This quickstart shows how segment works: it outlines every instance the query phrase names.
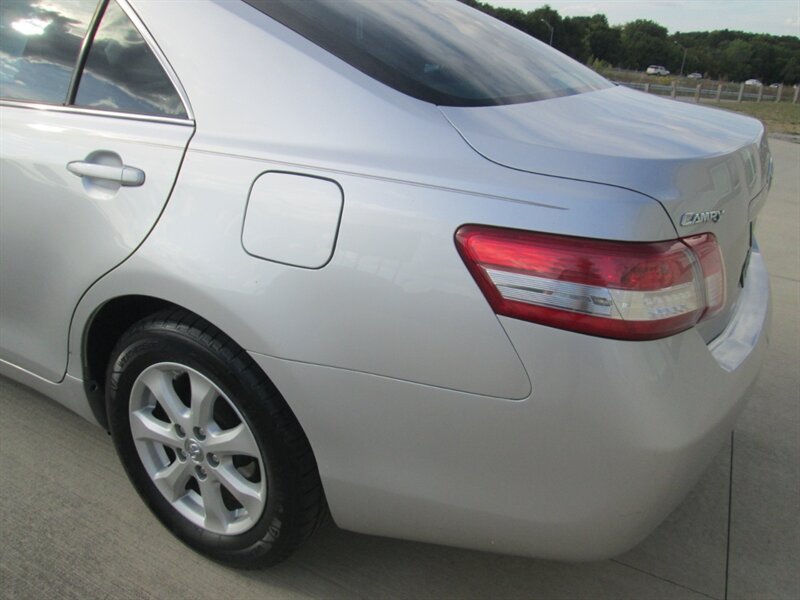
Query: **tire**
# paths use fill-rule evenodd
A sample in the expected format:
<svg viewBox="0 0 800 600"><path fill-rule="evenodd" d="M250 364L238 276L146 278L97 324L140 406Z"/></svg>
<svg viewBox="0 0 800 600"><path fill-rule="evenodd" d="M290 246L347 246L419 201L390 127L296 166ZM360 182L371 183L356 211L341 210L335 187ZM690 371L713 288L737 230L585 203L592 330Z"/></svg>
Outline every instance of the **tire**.
<svg viewBox="0 0 800 600"><path fill-rule="evenodd" d="M212 559L243 569L271 566L285 559L313 534L328 513L315 460L307 438L279 392L248 355L217 328L193 314L177 309L164 311L135 324L122 336L111 356L106 381L106 398L110 430L119 456L134 487L157 518L184 543Z"/></svg>

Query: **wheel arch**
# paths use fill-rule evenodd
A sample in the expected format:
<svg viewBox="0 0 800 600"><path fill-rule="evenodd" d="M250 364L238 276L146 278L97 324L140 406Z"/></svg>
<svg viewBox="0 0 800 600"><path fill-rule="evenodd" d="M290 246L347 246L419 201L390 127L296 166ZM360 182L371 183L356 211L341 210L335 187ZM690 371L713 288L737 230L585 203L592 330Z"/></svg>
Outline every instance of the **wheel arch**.
<svg viewBox="0 0 800 600"><path fill-rule="evenodd" d="M152 315L167 309L176 309L185 311L202 319L222 332L241 348L247 350L244 345L216 322L208 318L201 312L156 295L127 293L107 298L101 302L90 313L85 304L83 310L89 312L89 317L82 317L79 310L77 318L85 324L81 327L82 335L80 339L73 339L73 356L80 355L80 375L83 382L84 393L94 418L105 430L109 432L109 423L106 405L105 388L107 367L114 349L124 333L135 323ZM307 440L316 464L319 469L314 445L292 404L264 367L254 360L255 367L276 387L286 407Z"/></svg>
<svg viewBox="0 0 800 600"><path fill-rule="evenodd" d="M135 323L148 316L167 308L183 308L176 304L156 297L141 295L125 295L110 299L96 309L85 326L81 347L81 361L84 390L93 414L102 427L108 430L108 418L105 403L105 382L107 365L114 347L125 331Z"/></svg>
<svg viewBox="0 0 800 600"><path fill-rule="evenodd" d="M84 326L81 344L81 367L84 390L92 412L101 426L108 430L108 418L105 399L105 381L108 364L115 346L122 336L132 325L145 318L166 309L180 309L199 317L223 332L242 348L245 348L223 328L197 311L172 301L151 295L137 294L127 294L114 297L107 300L94 310ZM272 381L260 365L257 365L264 375Z"/></svg>

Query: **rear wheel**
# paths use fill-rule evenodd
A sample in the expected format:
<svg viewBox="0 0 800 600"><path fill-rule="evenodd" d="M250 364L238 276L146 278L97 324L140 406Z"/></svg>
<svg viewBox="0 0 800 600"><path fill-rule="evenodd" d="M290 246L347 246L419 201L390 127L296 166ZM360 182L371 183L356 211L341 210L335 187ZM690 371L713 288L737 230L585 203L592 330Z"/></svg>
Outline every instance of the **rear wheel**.
<svg viewBox="0 0 800 600"><path fill-rule="evenodd" d="M303 432L281 395L247 354L216 328L192 314L174 309L141 321L125 333L112 354L107 381L107 401L110 427L117 451L135 488L162 523L187 544L210 557L240 567L268 566L284 559L312 534L327 513L314 457Z"/></svg>

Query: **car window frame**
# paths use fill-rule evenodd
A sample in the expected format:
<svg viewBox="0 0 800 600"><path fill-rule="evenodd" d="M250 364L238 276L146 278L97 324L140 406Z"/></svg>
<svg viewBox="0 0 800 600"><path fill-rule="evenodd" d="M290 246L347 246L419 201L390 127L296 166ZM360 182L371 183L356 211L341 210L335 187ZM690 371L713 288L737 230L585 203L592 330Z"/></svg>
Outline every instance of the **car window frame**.
<svg viewBox="0 0 800 600"><path fill-rule="evenodd" d="M0 97L0 106L14 106L44 110L121 118L136 120L151 121L194 126L195 116L184 87L168 60L147 28L127 0L98 0L95 10L86 33L82 41L79 53L75 62L66 96L61 104L48 102ZM107 7L111 1L115 1L131 22L157 60L159 65L175 90L185 110L186 117L177 117L129 112L124 110L111 110L83 107L75 104L78 88L95 35L101 23Z"/></svg>

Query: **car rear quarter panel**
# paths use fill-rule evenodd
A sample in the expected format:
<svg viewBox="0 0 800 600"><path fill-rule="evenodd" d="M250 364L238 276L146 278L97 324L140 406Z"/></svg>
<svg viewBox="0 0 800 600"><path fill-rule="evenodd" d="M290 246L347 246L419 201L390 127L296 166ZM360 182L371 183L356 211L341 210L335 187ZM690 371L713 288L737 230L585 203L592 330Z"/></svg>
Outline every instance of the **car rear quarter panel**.
<svg viewBox="0 0 800 600"><path fill-rule="evenodd" d="M495 178L522 177L515 197L489 197L472 192L328 170L196 150L190 146L173 194L157 226L139 250L125 264L99 281L84 298L75 322L85 323L93 310L111 298L128 294L148 295L182 305L216 324L244 348L265 355L363 372L494 397L522 399L530 392L530 380L508 338L459 257L452 237L464 222L581 234L592 230L602 237L623 238L636 234L670 238L671 224L656 202L641 202L635 193L582 183L558 181L509 171L477 158L463 167L488 165ZM343 189L344 205L336 246L330 262L321 269L303 269L248 256L240 243L249 189L256 177L275 168L334 179ZM615 196L610 209L598 212L597 195ZM558 199L557 205L536 201L537 197Z"/></svg>
<svg viewBox="0 0 800 600"><path fill-rule="evenodd" d="M530 392L530 380L500 325L455 251L453 235L463 223L480 223L610 239L649 240L675 237L670 220L656 201L623 189L518 172L492 164L472 151L434 106L409 98L368 78L243 3L205 2L196 4L196 28L189 32L165 26L181 16L181 3L135 3L180 77L196 115L196 130L168 206L150 237L125 265L99 282L88 294L74 322L85 323L96 306L117 295L146 294L184 306L216 324L248 350L270 356L335 367L495 397L522 399ZM272 170L332 179L343 189L343 212L332 261L318 271L287 266L246 255L241 238L247 198L255 179Z"/></svg>

